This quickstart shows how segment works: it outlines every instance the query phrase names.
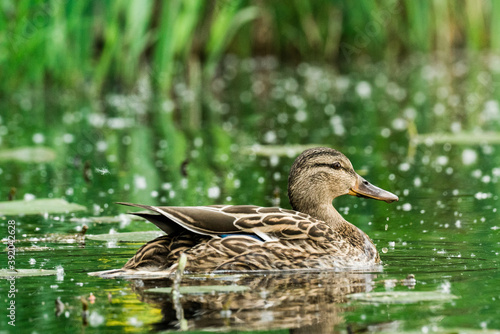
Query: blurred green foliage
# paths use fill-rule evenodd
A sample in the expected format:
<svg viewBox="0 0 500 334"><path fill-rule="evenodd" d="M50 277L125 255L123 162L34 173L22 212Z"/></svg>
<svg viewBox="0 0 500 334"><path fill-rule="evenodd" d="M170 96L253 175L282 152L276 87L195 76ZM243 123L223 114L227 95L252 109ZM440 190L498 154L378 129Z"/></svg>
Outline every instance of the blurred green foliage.
<svg viewBox="0 0 500 334"><path fill-rule="evenodd" d="M382 0L263 1L259 0L176 0L162 1L146 0L84 1L58 0L5 0L0 5L0 58L2 76L0 91L6 94L25 88L65 87L98 93L111 90L126 91L132 89L141 77L147 77L158 92L164 95L170 95L172 82L176 75L183 75L192 87L200 91L200 84L212 80L223 56L230 52L242 57L273 55L283 61L326 61L337 66L362 60L398 59L409 53L438 51L450 56L456 48L471 50L499 50L500 40L494 38L500 29L500 4L491 0L442 1Z"/></svg>

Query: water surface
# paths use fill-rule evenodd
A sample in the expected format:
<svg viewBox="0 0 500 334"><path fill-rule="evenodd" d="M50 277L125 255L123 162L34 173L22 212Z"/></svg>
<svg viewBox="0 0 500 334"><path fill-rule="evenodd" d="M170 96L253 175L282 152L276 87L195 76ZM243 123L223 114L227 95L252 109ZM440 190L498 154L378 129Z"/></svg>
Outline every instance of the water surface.
<svg viewBox="0 0 500 334"><path fill-rule="evenodd" d="M498 59L487 56L471 61L464 59L448 64L429 59L412 59L401 65L364 65L346 76L327 68L304 63L294 68L282 68L272 58L243 60L228 58L219 78L212 83L211 92L197 96L183 81L176 83L174 101L153 99L147 85L142 83L134 94L110 93L98 101L82 98L74 92L60 92L56 98L26 91L3 100L0 127L0 148L49 147L55 155L47 161L21 162L11 158L0 160L0 196L20 198L62 198L85 206L87 211L70 214L14 215L4 217L0 228L7 232L7 221L16 220L16 239L39 237L49 233L74 234L87 224L89 234L154 230L153 225L121 216L114 222L95 222L72 218L107 217L127 212L113 203L117 201L170 205L248 204L289 207L286 195L287 173L297 153L285 149L293 144L319 144L342 150L365 179L400 196L400 202L390 204L346 196L335 200L334 204L347 219L372 237L383 259L383 272L322 272L245 275L223 275L219 277L185 277L181 286L234 285L251 287L245 292L185 293L174 306L170 296L145 291L151 287L171 285L171 281L109 280L88 276L86 272L120 268L144 242L126 242L86 240L84 244L54 240L36 241L27 239L16 244L16 269L59 269L59 275L16 279L16 328L28 333L69 332L140 333L179 328L177 308L182 307L188 330L243 330L285 332L419 332L494 331L500 329L499 249L498 188L500 157L499 148ZM388 292L386 301L349 298L352 293L375 293ZM282 145L277 154L263 154L255 145ZM54 304L58 297L66 306L57 317ZM435 293L435 299L419 300L419 292ZM0 332L12 332L12 328L2 319ZM82 316L82 304L88 304L88 316ZM415 277L414 285L404 281L409 274ZM3 310L10 298L1 297ZM410 297L400 298L399 294L410 293Z"/></svg>

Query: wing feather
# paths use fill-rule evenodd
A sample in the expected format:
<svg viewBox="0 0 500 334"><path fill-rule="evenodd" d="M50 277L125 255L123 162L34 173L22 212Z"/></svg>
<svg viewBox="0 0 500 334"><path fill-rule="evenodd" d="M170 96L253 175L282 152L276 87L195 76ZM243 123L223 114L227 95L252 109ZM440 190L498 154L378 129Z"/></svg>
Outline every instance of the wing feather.
<svg viewBox="0 0 500 334"><path fill-rule="evenodd" d="M153 211L157 214L136 213L152 222L165 232L178 231L178 227L203 235L218 236L222 234L248 233L255 234L265 241L274 241L280 239L312 239L318 241L325 241L334 233L327 224L302 213L285 209L270 207L263 207L247 205L205 206L175 207L163 206L159 207L128 203L118 203L125 205L133 206Z"/></svg>

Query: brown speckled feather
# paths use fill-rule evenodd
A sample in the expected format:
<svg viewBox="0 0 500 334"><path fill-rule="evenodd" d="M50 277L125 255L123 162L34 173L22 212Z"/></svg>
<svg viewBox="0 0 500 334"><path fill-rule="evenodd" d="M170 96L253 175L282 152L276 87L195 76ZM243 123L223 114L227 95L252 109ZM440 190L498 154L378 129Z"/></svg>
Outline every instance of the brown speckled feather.
<svg viewBox="0 0 500 334"><path fill-rule="evenodd" d="M163 207L147 206L130 203L121 202L117 204L146 208L159 214L133 213L147 219L169 234L179 226L189 231L199 234L214 236L225 234L245 233L256 234L265 240L288 239L311 239L319 241L325 241L333 231L326 223L295 211L286 209L243 205L213 206L179 207Z"/></svg>

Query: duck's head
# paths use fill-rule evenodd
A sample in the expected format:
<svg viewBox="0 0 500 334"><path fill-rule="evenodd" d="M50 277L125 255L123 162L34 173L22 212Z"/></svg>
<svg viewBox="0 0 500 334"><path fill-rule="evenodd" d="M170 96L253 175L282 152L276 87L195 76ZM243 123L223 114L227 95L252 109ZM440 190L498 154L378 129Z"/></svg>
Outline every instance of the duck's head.
<svg viewBox="0 0 500 334"><path fill-rule="evenodd" d="M317 207L323 205L331 205L333 199L339 196L348 194L355 196L375 199L389 202L398 201L398 197L391 193L375 186L371 184L355 172L351 163L347 157L340 152L330 148L319 147L306 150L296 159L290 171L288 183L288 193L291 205L295 210L307 213Z"/></svg>

